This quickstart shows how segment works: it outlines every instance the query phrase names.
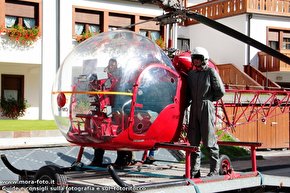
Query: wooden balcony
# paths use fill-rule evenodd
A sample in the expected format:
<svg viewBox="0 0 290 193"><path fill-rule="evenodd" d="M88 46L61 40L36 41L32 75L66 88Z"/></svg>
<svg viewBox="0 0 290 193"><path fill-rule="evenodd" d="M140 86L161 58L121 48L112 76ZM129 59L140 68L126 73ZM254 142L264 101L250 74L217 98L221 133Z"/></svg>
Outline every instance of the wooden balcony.
<svg viewBox="0 0 290 193"><path fill-rule="evenodd" d="M245 13L256 13L270 15L290 17L290 0L214 0L207 2L189 7L187 8L193 12L197 12L211 19L218 19L240 14ZM192 25L198 23L194 20L187 20L184 25Z"/></svg>
<svg viewBox="0 0 290 193"><path fill-rule="evenodd" d="M285 63L286 62L281 61L278 59L274 57L263 52L258 52L259 64L258 69L260 70L258 71L265 72L282 71L290 71L290 65ZM290 50L286 50L282 51L279 51L282 53L289 57L290 57Z"/></svg>
<svg viewBox="0 0 290 193"><path fill-rule="evenodd" d="M264 87L248 75L239 69L233 64L218 64L220 65L216 65L219 71L219 73L223 82L228 88L235 89L256 89L260 90L264 88Z"/></svg>
<svg viewBox="0 0 290 193"><path fill-rule="evenodd" d="M259 89L257 90L266 89L281 89L281 87L277 84L269 79L268 79L258 70L249 65L244 66L244 72L239 69L233 64L218 64L220 65L216 65L219 71L219 73L222 79L224 84L229 88L234 89L250 89L254 90Z"/></svg>

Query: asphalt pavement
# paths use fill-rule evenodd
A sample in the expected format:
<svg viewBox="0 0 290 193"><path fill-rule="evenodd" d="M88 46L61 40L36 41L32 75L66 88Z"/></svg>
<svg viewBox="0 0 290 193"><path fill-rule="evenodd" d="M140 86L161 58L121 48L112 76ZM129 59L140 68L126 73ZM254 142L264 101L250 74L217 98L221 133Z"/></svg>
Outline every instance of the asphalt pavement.
<svg viewBox="0 0 290 193"><path fill-rule="evenodd" d="M53 164L65 167L71 166L71 165L76 159L79 149L79 147L71 145L61 138L60 139L54 138L54 140L45 138L41 139L21 139L25 141L18 140L16 143L11 142L1 143L2 149L0 149L0 155L5 154L7 158L11 163L14 166L19 169L32 170L36 170L45 165ZM258 160L257 161L258 171L264 174L279 176L290 177L290 150L258 150L257 153ZM155 153L156 164L175 163L179 161L175 154L165 149L158 149ZM250 158L246 160L238 160L232 161L233 169L236 171L251 171L252 166ZM11 180L17 180L19 177L6 168L2 161L0 161L0 181ZM82 159L83 164L89 164L93 157L93 148L85 148L85 150ZM104 158L104 163L111 163L115 161L116 157L116 151L106 151ZM205 176L209 169L208 164L202 164L202 174ZM143 152L141 151L134 154L136 160L141 160Z"/></svg>
<svg viewBox="0 0 290 193"><path fill-rule="evenodd" d="M282 149L274 149L272 150L258 150L257 153L257 170L262 173L265 174L276 176L281 176L290 177L290 150ZM251 164L250 160L238 160L233 162L234 169L236 170L243 171L247 171L251 170Z"/></svg>
<svg viewBox="0 0 290 193"><path fill-rule="evenodd" d="M74 163L76 159L78 154L79 148L78 146L69 146L69 144L66 146L63 145L59 146L52 146L51 144L47 147L38 147L22 148L4 149L0 150L0 155L4 154L7 158L10 163L15 167L21 170L37 170L41 167L47 165L56 165L62 167L70 167ZM155 160L165 160L162 162L174 163L178 162L177 158L170 151L163 149L158 149L155 153ZM10 171L3 163L1 159L0 164L0 186L2 181L9 180L17 180L18 176ZM85 148L81 161L85 164L89 164L93 158L94 153L93 148ZM105 151L103 163L114 163L117 156L115 151ZM134 154L134 159L138 160L142 160L143 151L135 151ZM158 161L155 162L158 163Z"/></svg>

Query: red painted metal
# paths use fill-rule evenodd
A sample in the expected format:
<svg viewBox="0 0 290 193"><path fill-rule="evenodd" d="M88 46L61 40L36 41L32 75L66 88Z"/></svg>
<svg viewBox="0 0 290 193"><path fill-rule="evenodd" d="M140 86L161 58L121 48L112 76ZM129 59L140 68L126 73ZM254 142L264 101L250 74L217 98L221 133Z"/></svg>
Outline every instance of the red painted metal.
<svg viewBox="0 0 290 193"><path fill-rule="evenodd" d="M237 179L253 177L257 176L259 174L256 172L238 173L237 173L233 172L233 173L226 175L220 176L216 176L205 178L195 178L191 179L195 184L208 183L213 182L217 182L221 181Z"/></svg>
<svg viewBox="0 0 290 193"><path fill-rule="evenodd" d="M195 69L195 66L192 65L191 58L191 51L185 51L187 52L183 52L179 53L173 57L173 61L172 59L173 64L179 73L184 74L186 75L190 70ZM214 68L218 73L218 69L214 63L210 60L208 61L208 65L210 68Z"/></svg>
<svg viewBox="0 0 290 193"><path fill-rule="evenodd" d="M64 93L59 93L57 97L57 103L60 108L62 108L66 103L66 95L65 97Z"/></svg>
<svg viewBox="0 0 290 193"><path fill-rule="evenodd" d="M252 171L255 172L257 171L257 167L256 154L256 148L261 146L262 144L258 142L242 142L226 141L218 141L218 144L222 146L246 146L250 147L251 151L251 159L252 167Z"/></svg>
<svg viewBox="0 0 290 193"><path fill-rule="evenodd" d="M223 122L222 130L233 129L237 126L242 124L246 124L250 122L257 121L259 120L263 122L267 121L267 118L277 115L276 109L279 109L278 114L288 113L290 104L290 92L282 90L244 90L230 89L226 89L226 95L220 100L216 104L216 114L218 119ZM222 108L222 115L217 111ZM231 111L227 110L226 107L231 107Z"/></svg>
<svg viewBox="0 0 290 193"><path fill-rule="evenodd" d="M185 159L185 177L189 179L191 178L191 174L190 172L191 168L190 159L190 154L193 152L201 151L199 149L199 147L191 146L188 144L176 144L162 143L158 143L154 146L157 148L163 148L177 150L182 150L186 152Z"/></svg>
<svg viewBox="0 0 290 193"><path fill-rule="evenodd" d="M147 159L148 155L148 150L145 150L142 156L142 161L145 161Z"/></svg>
<svg viewBox="0 0 290 193"><path fill-rule="evenodd" d="M81 146L80 147L76 161L78 163L82 162L81 161L84 150L84 148L85 147Z"/></svg>
<svg viewBox="0 0 290 193"><path fill-rule="evenodd" d="M252 171L256 172L257 171L257 167L256 154L256 148L253 146L251 146L251 153L252 167Z"/></svg>

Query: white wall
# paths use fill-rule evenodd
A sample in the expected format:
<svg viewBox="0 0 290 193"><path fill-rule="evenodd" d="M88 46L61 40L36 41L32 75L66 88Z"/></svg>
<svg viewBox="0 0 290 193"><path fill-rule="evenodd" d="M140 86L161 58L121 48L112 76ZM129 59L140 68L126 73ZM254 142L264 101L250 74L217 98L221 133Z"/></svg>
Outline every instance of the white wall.
<svg viewBox="0 0 290 193"><path fill-rule="evenodd" d="M20 46L14 43L13 41L9 40L8 36L4 33L0 35L0 57L1 55L0 61L3 62L8 62L19 63L19 65L24 64L35 64L39 65L41 62L41 39L38 39L33 45L24 47L25 46Z"/></svg>
<svg viewBox="0 0 290 193"><path fill-rule="evenodd" d="M72 43L72 6L74 1L77 1L75 0L71 1L60 1L60 64L63 62L66 57L72 50L74 46Z"/></svg>
<svg viewBox="0 0 290 193"><path fill-rule="evenodd" d="M40 92L39 92L41 84L41 77L40 69L41 71L41 66L33 67L35 66L28 66L25 70L25 77L24 84L25 82L24 96L28 103L29 107L26 111L25 116L24 115L21 119L31 119L35 120L39 119L39 112L40 96Z"/></svg>
<svg viewBox="0 0 290 193"><path fill-rule="evenodd" d="M44 120L49 119L53 119L51 107L51 92L52 86L56 72L57 60L57 42L58 40L56 34L56 28L57 24L56 17L56 4L57 0L42 0L43 10L43 26L42 41L43 39L42 46L42 59L41 78L42 76L41 83L41 89L39 90L41 98L40 99L40 111L39 118ZM72 22L67 22L70 23Z"/></svg>
<svg viewBox="0 0 290 193"><path fill-rule="evenodd" d="M213 61L219 64L228 63L232 63L236 65L242 69L246 62L246 45L240 41L207 26L203 24L196 24L185 28L178 31L178 37L190 37L190 44L191 49L197 46L201 46L206 48L209 51L210 57ZM232 17L221 19L217 21L242 33L246 35L246 15L241 15Z"/></svg>
<svg viewBox="0 0 290 193"><path fill-rule="evenodd" d="M266 73L265 71L264 75L268 77L269 79L278 83L281 82L290 82L290 72L284 72L280 71L282 72L270 72Z"/></svg>
<svg viewBox="0 0 290 193"><path fill-rule="evenodd" d="M71 0L72 5L77 5L79 6L96 8L106 10L122 12L122 11L130 13L135 13L139 14L141 13L145 15L158 15L162 14L162 10L157 7L156 5L152 5L148 4L147 3L143 4L139 2L132 2L120 0L109 1L105 0L92 1L90 0Z"/></svg>
<svg viewBox="0 0 290 193"><path fill-rule="evenodd" d="M188 0L187 2L187 6L191 6L202 3L207 2L207 0Z"/></svg>

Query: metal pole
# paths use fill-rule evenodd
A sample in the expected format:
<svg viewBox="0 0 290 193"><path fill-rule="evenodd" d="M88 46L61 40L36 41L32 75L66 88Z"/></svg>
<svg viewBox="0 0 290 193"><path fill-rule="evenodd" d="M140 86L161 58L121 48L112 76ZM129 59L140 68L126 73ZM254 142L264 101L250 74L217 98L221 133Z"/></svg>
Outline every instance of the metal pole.
<svg viewBox="0 0 290 193"><path fill-rule="evenodd" d="M252 166L252 170L253 172L257 172L257 167L256 152L256 147L252 145L251 148L251 152Z"/></svg>

